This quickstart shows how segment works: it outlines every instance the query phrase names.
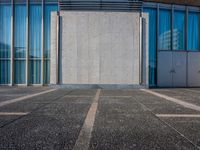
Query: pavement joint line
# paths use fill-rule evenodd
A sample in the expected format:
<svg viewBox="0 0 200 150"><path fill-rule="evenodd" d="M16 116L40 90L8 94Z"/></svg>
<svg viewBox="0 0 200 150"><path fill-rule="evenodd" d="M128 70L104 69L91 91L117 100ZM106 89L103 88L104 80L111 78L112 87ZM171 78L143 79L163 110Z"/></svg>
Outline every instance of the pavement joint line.
<svg viewBox="0 0 200 150"><path fill-rule="evenodd" d="M23 115L21 116L26 115L30 112L0 112L0 116L20 116Z"/></svg>
<svg viewBox="0 0 200 150"><path fill-rule="evenodd" d="M186 91L188 91L196 93L200 93L200 91L188 89L183 89Z"/></svg>
<svg viewBox="0 0 200 150"><path fill-rule="evenodd" d="M10 104L24 100L28 99L29 98L30 98L44 94L57 90L58 89L49 89L51 90L47 90L42 92L29 95L17 98L5 101L1 102L0 103L0 107Z"/></svg>
<svg viewBox="0 0 200 150"><path fill-rule="evenodd" d="M1 127L0 125L0 128L2 128L20 119L22 119L22 118L27 116L34 112L35 112L40 109L45 107L46 106L51 104L54 100L58 100L64 97L65 96L59 96L55 98L49 102L42 105L43 106L38 107L30 112L26 115L19 116L19 117L7 123L2 125ZM64 95L66 95L70 93L71 92L72 92L72 90L68 92L66 92L68 93Z"/></svg>
<svg viewBox="0 0 200 150"><path fill-rule="evenodd" d="M78 137L78 138L73 149L74 150L88 150L89 148L89 147L91 136L93 129L96 113L98 105L98 101L100 96L101 89L98 89L95 96L94 95L93 101L88 112L83 125Z"/></svg>
<svg viewBox="0 0 200 150"><path fill-rule="evenodd" d="M82 95L67 95L64 97L76 97L74 98L79 97L92 97L94 96Z"/></svg>
<svg viewBox="0 0 200 150"><path fill-rule="evenodd" d="M133 96L101 96L103 99L103 97L106 98L131 98Z"/></svg>
<svg viewBox="0 0 200 150"><path fill-rule="evenodd" d="M174 127L168 123L164 120L163 120L157 116L156 115L153 111L144 104L140 102L139 102L136 100L140 105L148 111L156 118L159 120L164 124L173 130L178 134L188 141L189 142L195 147L199 150L200 150L200 147L194 143L192 142L194 141L192 141L182 133L179 131Z"/></svg>
<svg viewBox="0 0 200 150"><path fill-rule="evenodd" d="M145 92L153 95L164 99L178 104L183 106L183 107L192 109L198 111L200 111L200 106L198 106L194 104L183 101L179 99L175 98L162 94L156 92L146 89L139 89Z"/></svg>
<svg viewBox="0 0 200 150"><path fill-rule="evenodd" d="M154 114L158 117L164 117L169 118L173 117L171 118L177 118L175 117L180 118L178 117L183 118L200 118L200 114Z"/></svg>

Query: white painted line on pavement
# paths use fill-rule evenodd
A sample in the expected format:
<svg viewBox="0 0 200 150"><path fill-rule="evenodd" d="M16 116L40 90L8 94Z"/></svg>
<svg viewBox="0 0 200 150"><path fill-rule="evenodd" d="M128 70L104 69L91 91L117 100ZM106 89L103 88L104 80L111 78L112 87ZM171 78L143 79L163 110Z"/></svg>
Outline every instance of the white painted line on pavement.
<svg viewBox="0 0 200 150"><path fill-rule="evenodd" d="M79 136L77 140L73 149L76 150L88 150L90 142L92 130L93 130L94 123L97 109L98 105L99 95L100 97L100 91L102 90L98 89L96 94L94 98L90 108L88 112L82 128L79 134Z"/></svg>
<svg viewBox="0 0 200 150"><path fill-rule="evenodd" d="M23 115L27 115L29 113L27 112L0 112L0 116L18 116L19 114L19 116Z"/></svg>
<svg viewBox="0 0 200 150"><path fill-rule="evenodd" d="M190 92L199 93L200 95L200 91L188 89L183 89Z"/></svg>
<svg viewBox="0 0 200 150"><path fill-rule="evenodd" d="M187 118L200 118L200 114L156 114L157 117L161 117L172 118L170 117L174 118L176 117L179 118L177 117L184 118L182 117Z"/></svg>
<svg viewBox="0 0 200 150"><path fill-rule="evenodd" d="M33 94L21 97L9 100L1 102L0 103L0 107L13 103L28 99L29 98L30 98L44 94L57 90L58 89L52 89L38 93Z"/></svg>
<svg viewBox="0 0 200 150"><path fill-rule="evenodd" d="M166 95L155 92L147 89L139 89L145 92L149 93L158 97L160 97L169 101L176 103L185 107L188 108L198 111L200 111L200 106L190 103L177 99Z"/></svg>
<svg viewBox="0 0 200 150"><path fill-rule="evenodd" d="M63 97L73 97L71 98L76 97L74 98L78 97L76 98L81 97L92 97L94 96L82 95L67 95Z"/></svg>
<svg viewBox="0 0 200 150"><path fill-rule="evenodd" d="M133 96L100 96L103 98L131 98Z"/></svg>

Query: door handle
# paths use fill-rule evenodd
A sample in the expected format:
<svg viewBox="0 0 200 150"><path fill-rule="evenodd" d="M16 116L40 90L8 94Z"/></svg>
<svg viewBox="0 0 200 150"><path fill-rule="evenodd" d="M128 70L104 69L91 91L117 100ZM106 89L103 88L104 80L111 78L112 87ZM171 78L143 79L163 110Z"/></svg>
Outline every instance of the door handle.
<svg viewBox="0 0 200 150"><path fill-rule="evenodd" d="M200 70L197 72L200 73Z"/></svg>
<svg viewBox="0 0 200 150"><path fill-rule="evenodd" d="M170 73L176 73L175 69L171 69L173 70L170 70Z"/></svg>

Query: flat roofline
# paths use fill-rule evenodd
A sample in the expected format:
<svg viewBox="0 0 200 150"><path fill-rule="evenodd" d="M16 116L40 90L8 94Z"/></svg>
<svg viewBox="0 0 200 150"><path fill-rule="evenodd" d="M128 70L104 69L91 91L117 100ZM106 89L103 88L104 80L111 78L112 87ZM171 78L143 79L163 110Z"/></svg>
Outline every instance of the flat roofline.
<svg viewBox="0 0 200 150"><path fill-rule="evenodd" d="M142 0L145 2L152 2L161 3L174 4L185 5L196 6L200 6L200 1L194 0Z"/></svg>

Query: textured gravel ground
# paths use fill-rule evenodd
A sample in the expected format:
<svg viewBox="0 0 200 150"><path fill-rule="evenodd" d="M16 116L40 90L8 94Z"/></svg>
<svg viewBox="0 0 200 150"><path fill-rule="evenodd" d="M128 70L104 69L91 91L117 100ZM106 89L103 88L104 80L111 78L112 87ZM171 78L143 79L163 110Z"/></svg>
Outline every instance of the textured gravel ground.
<svg viewBox="0 0 200 150"><path fill-rule="evenodd" d="M95 149L102 150L107 149L111 150L142 149L159 149L174 150L172 149L189 150L197 149L200 144L200 118L196 117L157 117L157 114L177 114L181 115L185 114L196 115L200 114L200 112L184 107L180 105L152 95L138 89L127 90L101 90L94 124L89 146L91 150ZM21 101L0 107L0 149L20 149L24 150L41 149L51 150L73 149L78 137L97 90L80 90L58 89L57 90ZM154 91L163 94L200 106L200 89L151 89ZM49 90L49 87L0 87L0 103L9 100L27 95ZM22 115L1 115L5 113L15 113L19 112L28 114Z"/></svg>

